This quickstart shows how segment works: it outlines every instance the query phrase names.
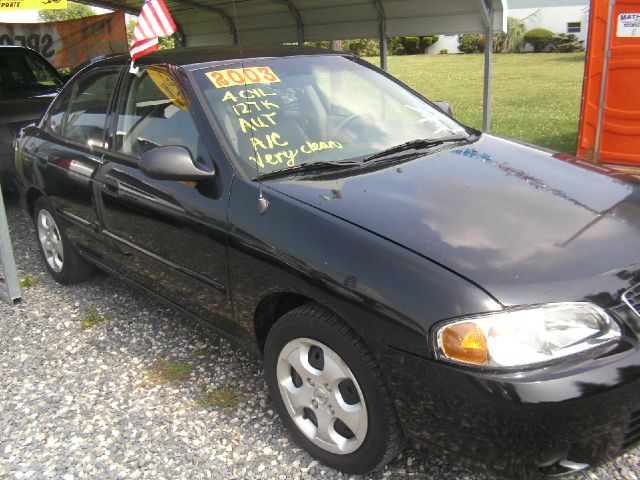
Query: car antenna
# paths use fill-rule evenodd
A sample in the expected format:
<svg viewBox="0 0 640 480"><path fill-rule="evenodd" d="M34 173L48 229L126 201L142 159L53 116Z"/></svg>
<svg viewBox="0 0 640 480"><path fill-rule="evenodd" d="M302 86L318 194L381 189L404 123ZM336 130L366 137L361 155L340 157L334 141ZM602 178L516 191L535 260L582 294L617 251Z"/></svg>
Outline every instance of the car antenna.
<svg viewBox="0 0 640 480"><path fill-rule="evenodd" d="M243 73L243 80L245 88L247 88L246 77L244 74L245 71L244 56L240 34L240 30L238 22L238 18L236 6L236 0L232 0L234 15L234 20L237 40L240 53L240 60ZM262 182L258 181L259 193L257 210L259 215L263 215L268 208L270 203L268 199L264 197L262 189ZM257 159L257 153L255 145L253 130L251 128L252 146ZM256 160L256 178L259 174L258 164Z"/></svg>

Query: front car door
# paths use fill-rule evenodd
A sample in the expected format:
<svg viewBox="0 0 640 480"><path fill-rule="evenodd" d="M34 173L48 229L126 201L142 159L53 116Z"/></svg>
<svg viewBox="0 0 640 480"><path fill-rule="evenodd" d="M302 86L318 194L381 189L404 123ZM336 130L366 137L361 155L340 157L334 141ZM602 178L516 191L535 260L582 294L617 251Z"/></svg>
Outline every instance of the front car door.
<svg viewBox="0 0 640 480"><path fill-rule="evenodd" d="M189 150L196 165L209 170L215 168L202 135L189 113L192 107L188 94L178 85L172 69L160 67L140 68L139 75L127 74L116 105L115 131L111 138L111 146L97 177L104 235L113 247L108 266L174 303L203 318L210 320L227 331L233 330L230 296L228 290L228 274L226 234L228 183L220 168L215 179L208 183L182 182L150 179L138 167L139 157L148 150L166 145L181 145Z"/></svg>

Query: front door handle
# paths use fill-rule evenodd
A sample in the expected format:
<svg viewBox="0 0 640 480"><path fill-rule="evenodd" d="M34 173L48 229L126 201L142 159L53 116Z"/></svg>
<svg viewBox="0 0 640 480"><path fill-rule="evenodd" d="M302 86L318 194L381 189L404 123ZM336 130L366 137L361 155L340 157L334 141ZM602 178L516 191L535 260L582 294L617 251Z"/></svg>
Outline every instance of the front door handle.
<svg viewBox="0 0 640 480"><path fill-rule="evenodd" d="M111 177L106 177L104 183L104 190L112 194L118 194L119 192L119 188L120 188L118 180L115 179Z"/></svg>

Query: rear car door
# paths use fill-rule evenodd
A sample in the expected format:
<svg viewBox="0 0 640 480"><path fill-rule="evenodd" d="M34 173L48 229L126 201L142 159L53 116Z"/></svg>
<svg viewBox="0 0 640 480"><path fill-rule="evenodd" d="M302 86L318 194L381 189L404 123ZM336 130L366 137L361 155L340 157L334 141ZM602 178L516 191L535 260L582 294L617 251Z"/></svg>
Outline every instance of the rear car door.
<svg viewBox="0 0 640 480"><path fill-rule="evenodd" d="M24 169L36 178L30 179L43 190L64 222L67 235L84 253L100 258L102 249L99 231L101 227L95 206L94 176L102 162L105 149L107 114L121 71L119 67L92 69L79 77L57 97L38 131L39 138L31 140L24 147L25 161L36 164Z"/></svg>
<svg viewBox="0 0 640 480"><path fill-rule="evenodd" d="M165 298L199 316L212 321L226 330L232 330L231 304L229 299L226 230L228 183L219 174L213 182L203 183L157 180L147 177L137 165L143 152L165 145L181 145L189 150L196 165L208 170L214 168L202 135L190 115L191 101L170 70L162 67L140 68L139 75L127 74L116 107L115 129L109 153L105 157L97 178L104 233L114 249L108 260L110 267Z"/></svg>

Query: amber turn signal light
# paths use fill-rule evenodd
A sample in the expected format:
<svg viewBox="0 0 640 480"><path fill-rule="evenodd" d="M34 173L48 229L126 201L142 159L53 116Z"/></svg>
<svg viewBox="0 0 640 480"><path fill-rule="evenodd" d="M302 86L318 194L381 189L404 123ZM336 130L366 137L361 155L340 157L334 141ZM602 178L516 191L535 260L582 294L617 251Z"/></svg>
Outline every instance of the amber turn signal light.
<svg viewBox="0 0 640 480"><path fill-rule="evenodd" d="M481 365L486 363L488 359L488 354L486 338L481 328L472 322L463 322L446 327L442 333L442 345L443 353L450 359L472 364Z"/></svg>

